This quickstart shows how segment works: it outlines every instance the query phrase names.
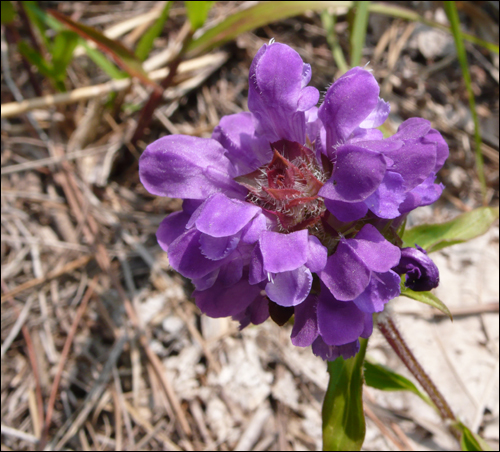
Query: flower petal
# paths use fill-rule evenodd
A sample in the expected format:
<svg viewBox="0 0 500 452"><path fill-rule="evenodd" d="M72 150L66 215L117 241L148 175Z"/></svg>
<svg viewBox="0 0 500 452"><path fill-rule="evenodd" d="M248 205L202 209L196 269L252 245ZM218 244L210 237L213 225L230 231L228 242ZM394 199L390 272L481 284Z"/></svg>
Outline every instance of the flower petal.
<svg viewBox="0 0 500 452"><path fill-rule="evenodd" d="M215 270L221 266L222 261L216 261L206 258L201 252L199 244L201 233L195 229L192 229L187 231L173 242L171 244L168 249L168 256L170 265L177 271L184 276L191 279L197 279L202 277Z"/></svg>
<svg viewBox="0 0 500 452"><path fill-rule="evenodd" d="M379 97L376 107L372 111L361 123L358 127L367 129L374 128L381 126L386 120L389 115L390 111L390 104Z"/></svg>
<svg viewBox="0 0 500 452"><path fill-rule="evenodd" d="M358 257L367 267L369 270L377 272L386 272L399 263L401 252L399 248L387 241L379 231L372 224L366 224L357 235L355 239L346 240L346 243Z"/></svg>
<svg viewBox="0 0 500 452"><path fill-rule="evenodd" d="M293 345L303 347L309 346L314 342L318 335L317 316L317 296L310 295L301 303L294 308L294 323L291 335L291 340Z"/></svg>
<svg viewBox="0 0 500 452"><path fill-rule="evenodd" d="M182 211L178 211L170 214L161 222L156 233L157 240L161 248L165 251L167 251L170 244L186 231L186 225L190 217L190 215Z"/></svg>
<svg viewBox="0 0 500 452"><path fill-rule="evenodd" d="M295 306L303 302L309 294L312 284L313 279L310 270L303 266L294 270L282 272L274 275L272 280L267 284L265 289L268 297L278 305L287 307L291 306Z"/></svg>
<svg viewBox="0 0 500 452"><path fill-rule="evenodd" d="M344 302L336 300L329 291L323 287L318 298L317 314L319 331L322 338L327 345L343 345L357 340L364 329L364 313L358 309L356 305L352 302Z"/></svg>
<svg viewBox="0 0 500 452"><path fill-rule="evenodd" d="M347 72L335 82L327 91L324 101L319 110L318 114L324 125L327 133L327 153L330 153L333 147L346 141L354 130L363 122L378 105L380 89L375 79L371 73L360 67L355 67Z"/></svg>
<svg viewBox="0 0 500 452"><path fill-rule="evenodd" d="M213 237L227 237L235 234L245 227L255 215L262 211L260 208L249 203L229 198L221 193L217 193L208 199L202 207L195 222L197 229L202 232Z"/></svg>
<svg viewBox="0 0 500 452"><path fill-rule="evenodd" d="M312 87L304 88L303 84L310 76L310 66L306 66L297 52L287 45L276 43L262 46L252 62L249 74L249 89L248 102L249 110L259 119L259 132L272 142L284 139L305 144L305 117L302 111L313 106L319 97L319 93ZM302 94L303 89L307 90Z"/></svg>
<svg viewBox="0 0 500 452"><path fill-rule="evenodd" d="M170 135L162 138L149 145L143 153L139 161L139 171L140 179L146 189L151 193L159 196L195 199L204 199L211 194L223 189L229 196L244 197L247 191L231 179L229 174L231 163L224 155L224 149L216 140L180 135Z"/></svg>
<svg viewBox="0 0 500 452"><path fill-rule="evenodd" d="M264 264L265 271L273 273L277 273L294 270L305 264L308 258L308 250L309 246L307 229L288 234L284 234L268 231L263 231L259 241Z"/></svg>
<svg viewBox="0 0 500 452"><path fill-rule="evenodd" d="M340 242L335 253L328 258L326 266L318 275L325 285L337 300L346 301L352 300L364 291L369 282L371 272L366 266L360 258L345 241Z"/></svg>
<svg viewBox="0 0 500 452"><path fill-rule="evenodd" d="M348 222L355 221L364 217L368 211L368 208L365 202L351 202L335 201L328 199L324 199L325 205L329 212L331 212L336 218L342 222Z"/></svg>
<svg viewBox="0 0 500 452"><path fill-rule="evenodd" d="M194 290L193 295L197 305L201 311L209 316L214 318L231 316L236 315L247 308L259 294L261 289L256 284L255 286L249 285L247 281L242 280L230 287L226 287L217 282L209 289L202 291Z"/></svg>
<svg viewBox="0 0 500 452"><path fill-rule="evenodd" d="M356 202L363 201L375 191L383 180L386 170L386 162L384 156L380 153L376 152L353 145L342 145L337 151L334 171L332 176L319 191L319 195L330 200L349 202Z"/></svg>
<svg viewBox="0 0 500 452"><path fill-rule="evenodd" d="M435 202L441 195L444 189L444 185L442 183L438 184L434 184L436 177L432 172L431 175L422 183L406 194L405 201L400 205L399 210L402 214L408 212L417 208L417 207L429 205Z"/></svg>
<svg viewBox="0 0 500 452"><path fill-rule="evenodd" d="M393 270L385 273L375 273L372 277L369 284L364 292L353 301L359 309L367 313L381 312L384 308L385 304L392 299L400 295L400 278Z"/></svg>
<svg viewBox="0 0 500 452"><path fill-rule="evenodd" d="M352 343L346 344L339 346L333 346L326 344L320 336L312 343L312 350L315 355L319 357L326 361L333 361L341 355L344 359L349 359L357 354L360 348L359 340L353 341Z"/></svg>
<svg viewBox="0 0 500 452"><path fill-rule="evenodd" d="M227 256L236 248L240 240L238 236L220 237L213 237L205 234L201 234L200 239L200 248L203 255L212 260L218 260L222 259Z"/></svg>
<svg viewBox="0 0 500 452"><path fill-rule="evenodd" d="M308 256L305 265L309 268L311 272L318 272L322 270L325 266L327 261L327 256L328 252L326 247L322 245L318 238L309 234L308 239L309 244L308 249Z"/></svg>
<svg viewBox="0 0 500 452"><path fill-rule="evenodd" d="M400 215L399 206L406 198L406 192L403 178L400 174L388 171L378 189L364 201L371 211L380 218L391 219L398 217Z"/></svg>
<svg viewBox="0 0 500 452"><path fill-rule="evenodd" d="M402 256L398 265L393 268L394 271L399 274L406 274L405 286L415 291L428 291L438 286L439 282L439 270L433 261L428 257L426 252L421 248L417 246L417 248L403 248L401 251Z"/></svg>
<svg viewBox="0 0 500 452"><path fill-rule="evenodd" d="M272 151L267 140L255 135L255 119L251 113L247 112L243 112L223 117L213 131L212 138L218 141L226 150L226 155L234 167L234 177L252 172L272 159Z"/></svg>

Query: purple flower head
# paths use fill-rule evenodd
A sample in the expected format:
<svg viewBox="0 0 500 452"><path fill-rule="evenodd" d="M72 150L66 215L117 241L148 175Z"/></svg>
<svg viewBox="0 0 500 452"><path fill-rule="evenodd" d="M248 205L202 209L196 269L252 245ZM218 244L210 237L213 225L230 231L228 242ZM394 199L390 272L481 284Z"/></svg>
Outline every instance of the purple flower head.
<svg viewBox="0 0 500 452"><path fill-rule="evenodd" d="M389 116L389 104L379 98L379 87L373 75L363 68L353 68L331 85L321 106L317 107L319 91L309 85L312 70L291 47L272 42L259 50L252 63L249 76L249 111L223 117L209 139L177 135L163 137L147 147L138 163L141 182L153 194L184 199L182 211L170 214L160 225L157 234L158 243L168 254L171 266L194 283L193 297L202 312L213 317L233 316L242 327L263 322L270 316L280 324L295 314L292 341L297 346L311 346L314 353L326 360L354 356L359 348L359 337L369 337L373 328L372 315L400 293L399 273L406 273L407 284L417 285L432 277L429 265L422 256L413 256L388 241L380 232L388 221L397 221L414 208L431 203L439 197L443 187L434 181L448 154L448 147L439 133L425 120L416 118L405 121L393 137L384 139L378 128Z"/></svg>
<svg viewBox="0 0 500 452"><path fill-rule="evenodd" d="M401 259L398 265L393 268L394 271L399 274L406 274L405 286L410 289L416 291L428 291L438 286L439 282L439 271L437 267L434 263L428 256L425 250L416 245L416 248L403 248L401 251Z"/></svg>

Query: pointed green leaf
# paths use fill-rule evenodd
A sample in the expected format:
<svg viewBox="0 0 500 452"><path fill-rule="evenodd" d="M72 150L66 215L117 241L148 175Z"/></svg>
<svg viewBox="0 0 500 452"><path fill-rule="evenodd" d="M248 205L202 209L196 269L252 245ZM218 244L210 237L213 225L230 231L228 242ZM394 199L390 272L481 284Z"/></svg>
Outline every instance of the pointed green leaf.
<svg viewBox="0 0 500 452"><path fill-rule="evenodd" d="M455 426L462 432L462 436L460 442L462 452L463 451L490 451L495 450L489 446L488 443L477 434L473 433L469 428L459 421Z"/></svg>
<svg viewBox="0 0 500 452"><path fill-rule="evenodd" d="M454 321L453 320L452 314L444 303L437 297L433 293L424 291L422 292L417 292L407 288L402 284L401 287L401 295L418 301L431 306L439 310L445 314L449 316L450 320Z"/></svg>
<svg viewBox="0 0 500 452"><path fill-rule="evenodd" d="M90 46L87 41L81 38L79 43L85 50L90 59L106 73L110 78L117 80L127 78L130 76L126 72L122 71L111 61L102 53L96 49Z"/></svg>
<svg viewBox="0 0 500 452"><path fill-rule="evenodd" d="M215 1L184 1L187 11L187 15L189 20L191 24L192 31L195 31L203 26L207 18L210 9L214 2Z"/></svg>
<svg viewBox="0 0 500 452"><path fill-rule="evenodd" d="M15 11L13 5L11 1L1 1L1 23L3 24L7 24L13 21L15 17Z"/></svg>
<svg viewBox="0 0 500 452"><path fill-rule="evenodd" d="M51 15L84 38L89 39L96 43L99 48L113 58L118 65L130 75L138 78L144 83L153 87L158 90L162 90L154 81L150 80L146 73L142 67L142 63L131 51L118 41L108 38L97 30L92 27L76 22L68 18L57 11L53 10L48 10Z"/></svg>
<svg viewBox="0 0 500 452"><path fill-rule="evenodd" d="M211 49L235 38L242 33L282 19L302 14L306 11L321 11L330 8L352 7L353 1L268 1L266 2L260 2L255 5L234 14L228 17L220 23L209 29L199 37L190 43L187 50L198 54L203 53Z"/></svg>
<svg viewBox="0 0 500 452"><path fill-rule="evenodd" d="M321 13L322 24L327 36L327 41L329 45L332 52L332 55L337 66L342 73L346 73L349 69L349 65L348 65L338 39L335 29L336 20L337 16L335 14L331 14L327 9Z"/></svg>
<svg viewBox="0 0 500 452"><path fill-rule="evenodd" d="M499 208L482 207L463 214L448 222L426 225L422 225L406 230L403 237L404 246L409 247L413 247L417 244L429 252L433 252L455 244L467 241L486 233L499 216Z"/></svg>
<svg viewBox="0 0 500 452"><path fill-rule="evenodd" d="M24 41L20 41L18 44L18 50L31 64L35 66L42 75L52 80L54 79L53 70L51 65L36 51L28 44Z"/></svg>
<svg viewBox="0 0 500 452"><path fill-rule="evenodd" d="M148 56L150 52L153 47L154 40L160 35L162 31L169 14L169 11L172 1L167 1L159 16L154 23L144 34L141 38L138 43L135 51L135 55L143 62Z"/></svg>
<svg viewBox="0 0 500 452"><path fill-rule="evenodd" d="M46 49L50 48L50 42L46 34L46 22L43 17L47 14L39 8L36 1L23 1L18 4L25 10L25 11L30 21L35 27L38 30L40 38L41 38Z"/></svg>
<svg viewBox="0 0 500 452"><path fill-rule="evenodd" d="M366 358L364 362L364 376L366 385L385 391L409 391L415 394L432 407L435 407L431 400L416 387L415 384L403 376L383 365L374 363L371 359Z"/></svg>
<svg viewBox="0 0 500 452"><path fill-rule="evenodd" d="M370 1L356 1L354 5L356 9L353 27L350 41L351 45L351 67L359 66L362 55L362 51L365 46L365 40L368 23Z"/></svg>
<svg viewBox="0 0 500 452"><path fill-rule="evenodd" d="M334 451L349 451L360 450L364 440L366 430L362 398L363 372L363 362L368 340L360 338L360 350L355 357L345 360L341 356L332 362L328 362L328 371L330 375L330 380L323 404L322 416L323 420L323 450Z"/></svg>
<svg viewBox="0 0 500 452"><path fill-rule="evenodd" d="M52 48L52 63L54 76L58 79L62 81L65 79L66 73L66 69L73 57L73 52L77 45L79 40L78 34L67 30L63 30L56 35L54 41Z"/></svg>

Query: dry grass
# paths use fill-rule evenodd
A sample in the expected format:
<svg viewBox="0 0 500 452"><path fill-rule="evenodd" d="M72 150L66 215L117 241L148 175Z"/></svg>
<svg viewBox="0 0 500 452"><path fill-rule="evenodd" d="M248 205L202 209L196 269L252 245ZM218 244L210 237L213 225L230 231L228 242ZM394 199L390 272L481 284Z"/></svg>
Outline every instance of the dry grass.
<svg viewBox="0 0 500 452"><path fill-rule="evenodd" d="M67 94L46 109L42 100L26 113L2 119L2 208L1 231L2 283L2 382L1 386L2 450L28 450L36 448L91 450L314 450L321 446L321 402L327 381L323 363L308 350L292 349L288 331L270 323L239 332L235 324L225 319L214 320L203 317L189 298L192 285L170 269L167 257L155 242L155 230L165 215L180 208L179 200L152 197L138 181L137 158L146 144L169 132L208 137L222 116L246 110L247 77L250 63L258 48L271 38L293 46L313 68L312 86L327 87L337 74L319 17L311 13L247 33L220 50L181 67L139 148L129 142L142 106L150 91L135 81L115 86L83 55L76 57L68 69ZM472 123L460 69L446 38L419 25L372 15L364 57L382 86L382 96L391 103L390 130L409 116L424 116L443 133L450 145L451 157L439 175L448 188L433 215L439 219L481 205L480 188L474 168ZM366 412L370 422L366 447L399 450L442 447L439 429L380 401L367 389ZM469 56L483 133L489 204L498 206L498 58L471 46ZM149 11L155 2L60 2L61 12L106 30ZM25 100L36 96L16 49L10 44L6 54L11 81L2 60L2 104L15 101L15 88ZM165 30L152 55L164 55L157 66L153 60L148 69L162 70L184 21L182 3L175 3ZM498 43L498 22L469 2L470 31ZM219 2L210 14L214 21L239 7L238 2ZM143 29L139 23L119 37L131 46ZM343 47L347 48L345 16L336 25ZM35 73L44 95L54 94L46 79ZM479 316L485 310L480 308L465 315ZM498 337L492 339L496 352L498 370Z"/></svg>

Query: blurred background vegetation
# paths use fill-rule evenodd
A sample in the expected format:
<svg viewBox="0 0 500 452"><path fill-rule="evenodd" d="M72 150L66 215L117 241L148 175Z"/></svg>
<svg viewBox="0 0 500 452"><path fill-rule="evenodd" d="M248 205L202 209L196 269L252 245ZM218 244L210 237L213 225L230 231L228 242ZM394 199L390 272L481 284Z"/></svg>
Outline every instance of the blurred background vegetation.
<svg viewBox="0 0 500 452"><path fill-rule="evenodd" d="M481 206L498 206L499 130L498 2L296 2L66 2L2 1L2 152L2 451L38 448L112 449L131 448L185 450L216 447L221 450L258 446L257 450L316 449L318 436L303 428L288 436L282 430L298 418L307 419L305 412L284 407L275 394L271 412L278 434L258 436L249 440L247 426L264 418L256 406L237 407L209 377L212 372L219 375L224 364L214 337L242 340L234 324L206 325L188 299L192 287L169 269L168 260L156 244L154 232L165 215L180 208L180 200L151 197L138 181L138 158L146 145L161 136L178 133L208 137L222 116L247 110L248 72L254 54L271 39L291 45L312 68L312 85L323 91L351 66L367 65L381 85L381 96L391 104L391 115L381 130L391 136L402 121L415 115L429 119L450 144L450 157L438 177L447 187L441 199L428 215L433 221L445 220ZM175 376L184 372L198 388L214 390L229 410L236 433L221 433L216 421L210 422L209 403L200 392L192 397L182 393ZM307 385L297 385L299 403L313 405L324 389L312 376ZM404 450L416 446L395 426L379 430L392 448ZM260 364L278 382L290 365L281 355L272 355ZM170 370L172 382L162 369L191 347L195 357ZM259 346L267 351L277 345L271 341Z"/></svg>

